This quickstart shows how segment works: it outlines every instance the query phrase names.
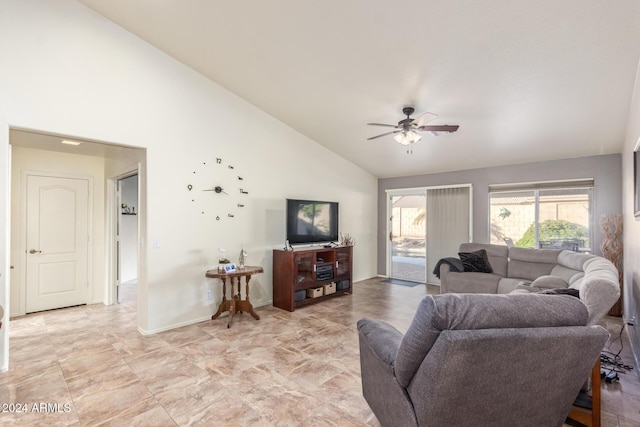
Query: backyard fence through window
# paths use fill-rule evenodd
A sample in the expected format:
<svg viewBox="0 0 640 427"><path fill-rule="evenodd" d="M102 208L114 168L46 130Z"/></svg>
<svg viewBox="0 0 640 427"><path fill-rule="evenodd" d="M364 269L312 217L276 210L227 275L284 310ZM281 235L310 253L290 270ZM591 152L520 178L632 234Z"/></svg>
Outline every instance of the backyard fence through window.
<svg viewBox="0 0 640 427"><path fill-rule="evenodd" d="M592 251L592 202L593 180L516 184L504 184L491 186L489 191L490 242L496 244L504 244L528 248L544 248L565 249L577 252L588 253Z"/></svg>

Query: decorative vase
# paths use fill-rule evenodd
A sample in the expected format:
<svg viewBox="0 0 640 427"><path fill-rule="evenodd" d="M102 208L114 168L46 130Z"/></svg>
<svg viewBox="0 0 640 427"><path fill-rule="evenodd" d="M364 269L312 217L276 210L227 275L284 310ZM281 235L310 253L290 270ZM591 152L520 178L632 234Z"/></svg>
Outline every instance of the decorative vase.
<svg viewBox="0 0 640 427"><path fill-rule="evenodd" d="M242 248L239 255L238 263L238 267L240 268L244 268L246 260L247 252Z"/></svg>

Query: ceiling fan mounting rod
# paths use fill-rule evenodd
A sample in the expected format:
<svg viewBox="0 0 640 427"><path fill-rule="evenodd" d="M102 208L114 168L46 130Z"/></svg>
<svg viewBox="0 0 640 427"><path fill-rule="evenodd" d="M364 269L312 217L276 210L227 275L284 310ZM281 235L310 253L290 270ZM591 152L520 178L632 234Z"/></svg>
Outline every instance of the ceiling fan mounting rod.
<svg viewBox="0 0 640 427"><path fill-rule="evenodd" d="M407 117L407 118L412 114L414 113L415 109L412 107L404 107L402 111L403 111L403 115L404 113Z"/></svg>

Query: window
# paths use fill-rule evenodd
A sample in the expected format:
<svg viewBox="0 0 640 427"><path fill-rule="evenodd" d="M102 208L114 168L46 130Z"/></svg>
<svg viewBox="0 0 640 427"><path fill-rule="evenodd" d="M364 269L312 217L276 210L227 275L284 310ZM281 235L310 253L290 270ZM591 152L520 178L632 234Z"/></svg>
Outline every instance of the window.
<svg viewBox="0 0 640 427"><path fill-rule="evenodd" d="M592 232L592 202L593 180L575 182L497 185L490 187L490 242L496 244L505 244L516 247L565 249L585 253L591 252Z"/></svg>

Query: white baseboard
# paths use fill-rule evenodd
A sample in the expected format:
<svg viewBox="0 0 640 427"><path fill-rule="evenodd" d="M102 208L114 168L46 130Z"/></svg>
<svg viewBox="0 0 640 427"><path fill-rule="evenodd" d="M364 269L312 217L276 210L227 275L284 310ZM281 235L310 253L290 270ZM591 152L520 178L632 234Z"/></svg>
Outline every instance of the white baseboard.
<svg viewBox="0 0 640 427"><path fill-rule="evenodd" d="M139 333L145 336L151 335L162 332L182 327L211 320L211 315L205 317L194 319L179 323L170 325L163 327L151 330L145 330L138 327L137 329ZM272 304L272 299L268 301L263 301L252 304L254 308L260 307ZM225 312L221 316L223 317L229 314Z"/></svg>
<svg viewBox="0 0 640 427"><path fill-rule="evenodd" d="M137 328L138 332L145 336L151 335L162 332L194 324L199 323L210 320L211 316L204 317L170 325L156 329L150 330L144 330L139 327Z"/></svg>

